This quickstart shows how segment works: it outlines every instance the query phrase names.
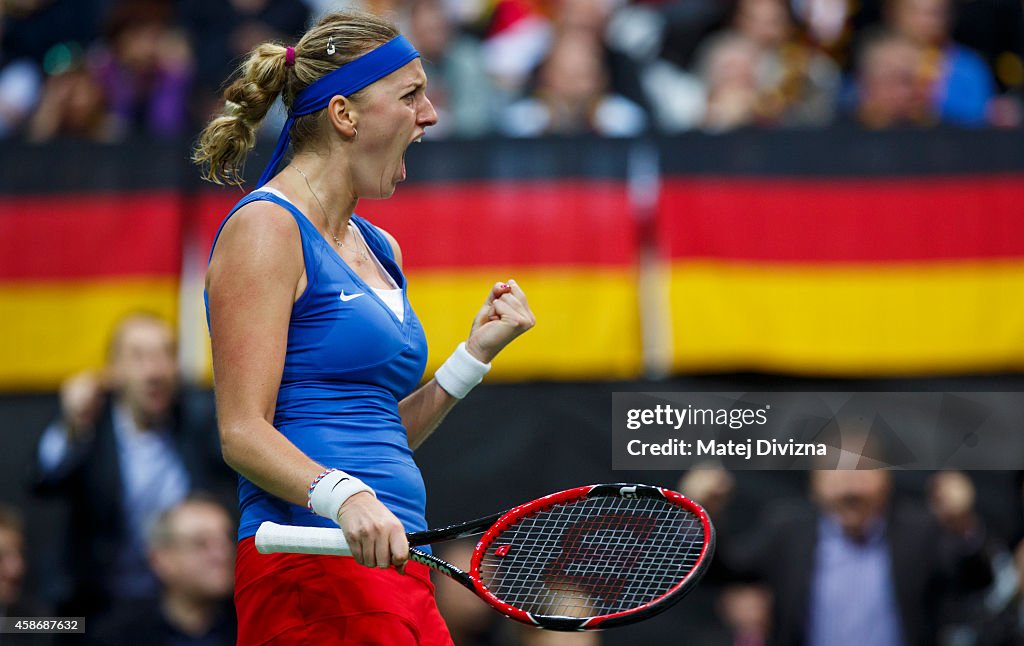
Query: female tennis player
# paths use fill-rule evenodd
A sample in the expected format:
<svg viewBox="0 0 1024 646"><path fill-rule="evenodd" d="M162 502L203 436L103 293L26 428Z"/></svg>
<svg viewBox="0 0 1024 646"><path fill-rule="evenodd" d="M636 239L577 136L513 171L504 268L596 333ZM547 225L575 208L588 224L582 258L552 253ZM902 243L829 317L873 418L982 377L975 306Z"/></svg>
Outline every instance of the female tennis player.
<svg viewBox="0 0 1024 646"><path fill-rule="evenodd" d="M513 280L494 284L473 320L469 336L425 385L417 389L428 356L424 334L407 298L400 247L391 236L353 213L359 198L388 198L405 176L404 153L438 118L425 93L427 81L416 51L387 21L365 14L329 14L291 47L265 43L254 50L225 94L224 114L213 119L201 136L193 158L205 167L205 177L217 183L240 183L239 169L254 141L254 132L278 95L290 112L274 154L255 191L243 198L226 218L214 242L207 279L207 311L211 334L220 432L225 461L239 472L240 522L235 595L239 621L239 643L449 644L451 640L435 605L426 567L409 561L405 532L426 530L424 484L412 455L458 400L482 379L495 355L536 322L523 291ZM355 558L256 553L252 538L261 523L268 520L290 525L341 526ZM290 145L294 152L289 163L278 170Z"/></svg>

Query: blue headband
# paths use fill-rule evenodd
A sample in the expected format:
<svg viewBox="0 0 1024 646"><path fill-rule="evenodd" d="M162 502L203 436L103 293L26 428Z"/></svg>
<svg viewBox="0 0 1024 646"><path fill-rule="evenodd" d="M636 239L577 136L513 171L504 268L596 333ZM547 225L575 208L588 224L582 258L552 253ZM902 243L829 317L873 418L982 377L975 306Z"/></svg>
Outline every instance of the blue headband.
<svg viewBox="0 0 1024 646"><path fill-rule="evenodd" d="M399 35L390 41L342 66L312 83L296 96L275 148L273 155L258 181L257 188L261 187L275 175L290 143L290 131L297 117L314 113L326 107L334 96L349 96L402 67L421 55L403 36Z"/></svg>

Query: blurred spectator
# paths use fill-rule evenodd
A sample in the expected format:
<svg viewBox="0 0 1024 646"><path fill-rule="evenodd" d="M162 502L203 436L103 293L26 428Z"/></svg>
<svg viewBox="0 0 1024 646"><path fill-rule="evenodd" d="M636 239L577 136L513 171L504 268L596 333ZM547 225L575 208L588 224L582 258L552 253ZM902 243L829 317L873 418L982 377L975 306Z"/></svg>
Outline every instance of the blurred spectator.
<svg viewBox="0 0 1024 646"><path fill-rule="evenodd" d="M487 25L482 48L483 58L486 69L496 87L506 97L514 97L522 94L533 72L542 61L552 42L552 28L547 18L538 11L537 7L528 0L495 0L491 14L486 21Z"/></svg>
<svg viewBox="0 0 1024 646"><path fill-rule="evenodd" d="M21 595L21 588L25 572L23 525L20 515L14 509L4 505L0 505L0 608L2 616L19 616L14 610L18 607Z"/></svg>
<svg viewBox="0 0 1024 646"><path fill-rule="evenodd" d="M647 99L640 80L642 61L627 50L623 50L620 43L613 38L611 18L616 7L622 4L621 0L550 0L553 14L552 23L556 33L578 31L591 36L601 44L599 55L602 63L607 72L609 92L622 96L648 110Z"/></svg>
<svg viewBox="0 0 1024 646"><path fill-rule="evenodd" d="M28 126L27 136L30 141L43 142L57 138L84 139L100 142L111 142L117 138L120 130L113 116L108 110L107 98L101 86L89 71L79 66L65 72L49 77L45 84L41 98Z"/></svg>
<svg viewBox="0 0 1024 646"><path fill-rule="evenodd" d="M787 126L824 126L833 120L839 87L839 69L829 58L801 40L785 0L739 0L733 21L733 29L747 37L758 48L757 79L762 115L772 122Z"/></svg>
<svg viewBox="0 0 1024 646"><path fill-rule="evenodd" d="M736 33L726 32L712 38L701 58L699 68L706 95L706 105L701 126L707 131L720 132L756 124L761 117L761 104L757 80L758 49L750 39Z"/></svg>
<svg viewBox="0 0 1024 646"><path fill-rule="evenodd" d="M447 625L455 646L496 646L501 643L497 634L497 625L502 618L475 595L449 577L435 574L432 578L435 588L435 596L438 608ZM465 571L469 569L474 544L467 542L452 542L439 547L438 552L440 557Z"/></svg>
<svg viewBox="0 0 1024 646"><path fill-rule="evenodd" d="M721 531L717 564L737 576L763 581L773 593L772 643L817 646L923 646L936 644L943 601L986 587L992 578L982 543L981 530L973 508L973 487L963 474L937 474L932 483L932 517L916 507L892 502L890 472L876 471L819 471L811 473L811 508L805 502L777 505L765 510L765 519L749 536L737 537ZM721 512L731 488L732 477L720 470L694 470L685 476L679 487L706 506L713 516Z"/></svg>
<svg viewBox="0 0 1024 646"><path fill-rule="evenodd" d="M484 67L479 43L472 38L458 33L440 0L417 0L410 8L408 36L411 42L421 53L423 66L429 81L428 94L439 116L438 124L429 130L427 138L438 138L450 135L470 137L486 134L493 128L493 115L497 111L496 94Z"/></svg>
<svg viewBox="0 0 1024 646"><path fill-rule="evenodd" d="M894 31L903 35L923 50L920 72L929 90L929 97L935 112L941 121L958 125L977 126L986 124L987 111L996 89L992 74L983 59L975 52L954 42L951 37L950 0L888 0L886 21Z"/></svg>
<svg viewBox="0 0 1024 646"><path fill-rule="evenodd" d="M895 126L924 125L933 122L927 91L918 74L922 64L922 54L920 49L902 35L887 32L879 32L865 40L858 58L857 99L853 115L860 124L873 129Z"/></svg>
<svg viewBox="0 0 1024 646"><path fill-rule="evenodd" d="M715 34L704 43L698 53L698 73L705 95L705 106L701 126L710 132L720 132L751 125L824 126L833 120L839 87L839 70L829 58L800 40L786 4L783 0L738 0L731 30Z"/></svg>
<svg viewBox="0 0 1024 646"><path fill-rule="evenodd" d="M770 633L772 604L771 592L762 585L739 584L725 587L719 598L718 611L731 633L731 646L766 646Z"/></svg>
<svg viewBox="0 0 1024 646"><path fill-rule="evenodd" d="M614 7L622 3L617 0L548 0L553 26L559 32L563 31L580 30L596 35L602 34L606 27L610 15Z"/></svg>
<svg viewBox="0 0 1024 646"><path fill-rule="evenodd" d="M188 25L196 61L197 90L192 105L193 118L204 123L213 110L223 108L223 101L220 95L220 86L223 80L229 77L244 56L262 42L275 41L294 44L302 33L310 16L309 7L296 0L180 0L179 7L180 18L184 24ZM279 123L274 130L275 137L280 128Z"/></svg>
<svg viewBox="0 0 1024 646"><path fill-rule="evenodd" d="M148 540L148 556L152 569L159 579L161 590L159 599L124 605L90 631L91 641L100 646L118 646L124 644L145 644L153 646L234 646L236 638L237 625L232 602L235 547L234 524L224 507L209 499L194 496L164 512L151 529Z"/></svg>
<svg viewBox="0 0 1024 646"><path fill-rule="evenodd" d="M103 90L109 111L115 121L119 136L142 134L163 137L185 134L188 130L187 103L193 76L191 51L185 35L171 26L172 4L166 0L120 0L113 6L107 21L104 46L96 52L93 73Z"/></svg>
<svg viewBox="0 0 1024 646"><path fill-rule="evenodd" d="M22 586L26 570L24 550L24 528L21 516L15 509L0 503L0 617L43 617L51 614L47 609L23 595ZM47 635L18 636L17 644L52 644L52 638ZM0 636L0 643L6 644L11 635Z"/></svg>
<svg viewBox="0 0 1024 646"><path fill-rule="evenodd" d="M133 314L122 320L111 337L106 376L83 373L66 381L61 390L61 415L45 431L39 441L36 492L61 497L69 503L74 538L66 542L72 587L63 605L64 615L96 615L117 601L149 597L156 593L157 583L146 562L144 536L159 514L181 501L193 487L225 493L235 481L222 461L213 412L207 399L185 396L180 392L173 334L170 325L155 315Z"/></svg>
<svg viewBox="0 0 1024 646"><path fill-rule="evenodd" d="M550 134L567 135L589 133L613 137L636 136L647 128L647 118L642 108L627 98L608 92L608 71L603 65L600 43L591 35L576 29L559 34L541 66L536 90L532 96L512 104L505 112L499 124L503 132L511 136L528 137Z"/></svg>

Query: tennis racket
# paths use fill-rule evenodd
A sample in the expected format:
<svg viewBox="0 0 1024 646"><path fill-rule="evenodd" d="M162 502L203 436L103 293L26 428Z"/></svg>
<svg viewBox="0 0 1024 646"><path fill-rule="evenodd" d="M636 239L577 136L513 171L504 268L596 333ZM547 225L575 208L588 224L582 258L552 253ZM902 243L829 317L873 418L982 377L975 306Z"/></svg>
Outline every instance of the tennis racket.
<svg viewBox="0 0 1024 646"><path fill-rule="evenodd" d="M707 514L700 506L677 492L654 486L633 484L603 484L580 487L555 493L497 514L457 525L409 534L409 545L417 546L481 534L472 556L468 573L433 555L412 547L410 559L426 565L460 583L504 615L521 622L551 630L574 631L604 629L647 619L673 605L695 586L709 565L715 547L715 531ZM351 555L341 529L286 526L264 521L255 536L258 552Z"/></svg>

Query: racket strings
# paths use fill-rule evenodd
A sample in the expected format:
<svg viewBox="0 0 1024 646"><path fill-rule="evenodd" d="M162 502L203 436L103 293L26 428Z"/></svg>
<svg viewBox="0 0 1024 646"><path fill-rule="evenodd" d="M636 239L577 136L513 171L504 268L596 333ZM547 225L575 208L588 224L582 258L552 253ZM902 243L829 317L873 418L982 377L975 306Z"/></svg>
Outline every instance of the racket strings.
<svg viewBox="0 0 1024 646"><path fill-rule="evenodd" d="M669 501L647 497L630 499L602 496L560 503L519 520L496 537L486 549L479 568L482 582L499 599L534 615L574 617L596 617L634 609L661 597L684 579L697 564L705 543L704 525L696 514Z"/></svg>

